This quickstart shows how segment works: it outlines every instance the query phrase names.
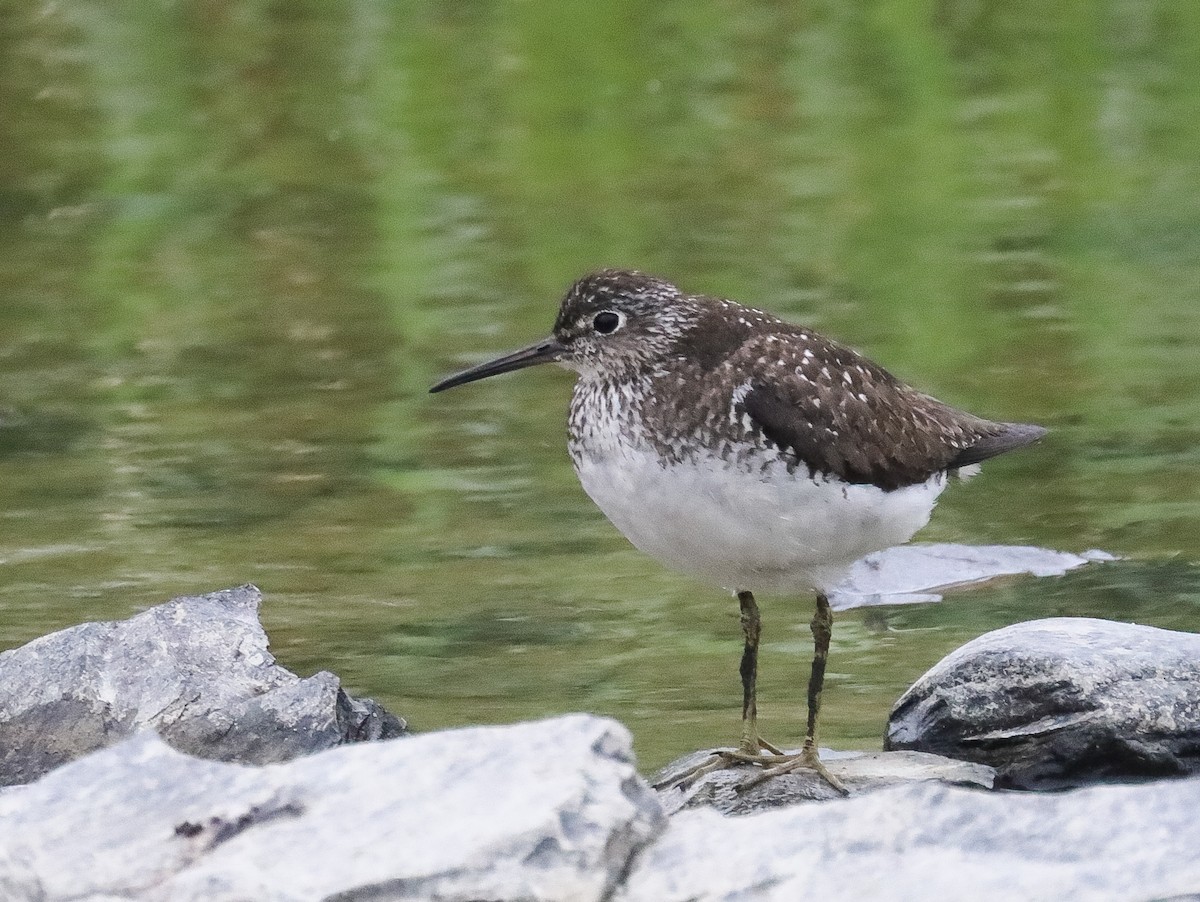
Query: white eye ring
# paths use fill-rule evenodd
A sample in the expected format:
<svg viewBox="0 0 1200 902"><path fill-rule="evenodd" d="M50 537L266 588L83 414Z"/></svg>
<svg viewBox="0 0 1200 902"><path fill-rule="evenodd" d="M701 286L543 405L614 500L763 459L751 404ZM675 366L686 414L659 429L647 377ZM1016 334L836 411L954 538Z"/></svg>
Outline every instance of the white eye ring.
<svg viewBox="0 0 1200 902"><path fill-rule="evenodd" d="M592 319L592 328L598 333L604 335L612 334L624 325L625 321L625 315L619 312L610 310L604 310L594 315Z"/></svg>

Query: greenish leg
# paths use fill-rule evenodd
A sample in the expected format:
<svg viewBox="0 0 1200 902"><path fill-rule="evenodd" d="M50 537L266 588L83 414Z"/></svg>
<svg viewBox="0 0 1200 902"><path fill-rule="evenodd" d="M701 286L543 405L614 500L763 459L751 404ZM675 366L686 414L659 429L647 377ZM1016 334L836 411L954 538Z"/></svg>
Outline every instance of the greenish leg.
<svg viewBox="0 0 1200 902"><path fill-rule="evenodd" d="M758 607L752 592L744 590L737 593L740 609L740 619L744 636L744 648L739 670L743 689L742 730L741 741L738 750L715 752L708 760L669 780L655 785L656 789L671 785L685 785L708 773L740 763L753 763L764 764L780 758L783 754L781 750L758 735L757 724L756 687L758 650L761 631L761 621ZM764 750L774 757L761 757Z"/></svg>
<svg viewBox="0 0 1200 902"><path fill-rule="evenodd" d="M756 685L758 652L761 629L759 610L754 597L750 591L743 590L737 593L740 607L740 616L744 637L744 649L739 670L743 689L742 735L738 752L744 755L757 756L764 750L774 755L782 755L781 750L760 736L757 727Z"/></svg>
<svg viewBox="0 0 1200 902"><path fill-rule="evenodd" d="M830 786L843 795L849 794L844 784L830 772L820 760L817 748L817 732L823 686L832 631L832 612L827 596L822 592L818 592L815 613L810 625L814 640L814 653L808 690L808 711L806 737L802 752L765 769L759 774L739 786L739 791L750 789L773 777L792 772L805 767L815 770Z"/></svg>
<svg viewBox="0 0 1200 902"><path fill-rule="evenodd" d="M832 611L826 594L818 593L815 613L811 625L814 642L814 654L808 690L808 717L805 743L799 754L785 754L758 735L756 717L757 655L761 632L759 611L751 591L738 591L745 643L740 668L743 690L743 722L741 746L736 750L717 752L686 772L654 786L659 789L669 785L682 787L713 771L741 764L752 764L763 768L758 774L736 786L738 792L743 792L772 778L803 768L812 769L835 790L848 796L848 789L821 763L817 749L817 733L823 686L832 632Z"/></svg>
<svg viewBox="0 0 1200 902"><path fill-rule="evenodd" d="M807 698L808 705L805 749L816 749L818 722L825 674L832 631L832 611L827 596L822 592L818 592L815 613L810 625L814 640L814 657L812 663Z"/></svg>
<svg viewBox="0 0 1200 902"><path fill-rule="evenodd" d="M740 673L743 689L742 730L740 750L749 754L756 755L762 750L757 729L756 685L757 671L757 657L761 628L759 610L753 595L750 591L739 591L737 595L740 607L740 618L745 641L740 667Z"/></svg>

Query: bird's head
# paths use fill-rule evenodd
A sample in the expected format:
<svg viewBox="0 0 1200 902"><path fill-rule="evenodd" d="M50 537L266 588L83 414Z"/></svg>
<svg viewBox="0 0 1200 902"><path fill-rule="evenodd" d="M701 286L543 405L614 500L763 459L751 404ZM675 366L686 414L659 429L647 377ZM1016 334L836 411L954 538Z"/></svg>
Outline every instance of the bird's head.
<svg viewBox="0 0 1200 902"><path fill-rule="evenodd" d="M585 276L574 283L564 297L550 337L504 356L453 375L434 385L429 391L436 392L495 375L544 363L553 362L585 374L625 372L666 355L694 316L686 295L670 282L640 272L608 269Z"/></svg>

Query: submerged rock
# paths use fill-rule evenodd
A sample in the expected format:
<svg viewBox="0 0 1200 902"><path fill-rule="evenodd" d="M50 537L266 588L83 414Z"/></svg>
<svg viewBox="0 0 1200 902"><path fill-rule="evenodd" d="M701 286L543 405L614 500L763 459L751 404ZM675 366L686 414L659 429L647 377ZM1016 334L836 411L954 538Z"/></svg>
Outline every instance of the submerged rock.
<svg viewBox="0 0 1200 902"><path fill-rule="evenodd" d="M671 780L711 758L714 750L704 750L681 758L661 770L651 781L656 785L667 784L660 792L660 800L669 816L686 809L711 808L727 815L742 815L789 806L802 802L842 799L842 795L812 770L804 769L774 778L739 793L738 787L761 771L750 764L713 771L682 787L671 785ZM858 752L821 749L821 758L828 770L841 781L852 796L913 782L938 782L950 785L966 785L986 789L992 788L995 774L990 767L919 752Z"/></svg>
<svg viewBox="0 0 1200 902"><path fill-rule="evenodd" d="M628 731L611 720L577 715L537 723L450 731L394 742L356 744L268 767L252 768L192 758L173 751L150 732L61 768L36 783L0 796L0 898L57 902L88 898L212 902L337 899L542 900L583 901L608 899L636 853L664 829L666 821L652 792L635 774Z"/></svg>
<svg viewBox="0 0 1200 902"><path fill-rule="evenodd" d="M980 584L1004 577L1024 575L1039 577L1059 576L1090 563L1109 562L1116 559L1110 554L1096 549L1077 554L1029 546L972 546L949 543L916 543L889 548L867 556L855 563L848 574L828 595L835 611L858 607L941 601L941 591L963 586Z"/></svg>
<svg viewBox="0 0 1200 902"><path fill-rule="evenodd" d="M276 664L257 616L262 594L252 585L200 596L179 598L122 621L89 623L56 632L0 655L0 786L26 783L65 763L145 729L154 729L175 748L203 757L259 764L281 761L346 742L395 736L405 733L405 723L372 701L350 699L334 674L322 672L304 680Z"/></svg>
<svg viewBox="0 0 1200 902"><path fill-rule="evenodd" d="M1171 776L1200 772L1200 635L1088 618L1054 618L1018 624L986 634L950 654L919 679L896 703L889 720L885 748L921 750L988 764L996 769L1000 785L1021 788L1057 788L1107 780Z"/></svg>

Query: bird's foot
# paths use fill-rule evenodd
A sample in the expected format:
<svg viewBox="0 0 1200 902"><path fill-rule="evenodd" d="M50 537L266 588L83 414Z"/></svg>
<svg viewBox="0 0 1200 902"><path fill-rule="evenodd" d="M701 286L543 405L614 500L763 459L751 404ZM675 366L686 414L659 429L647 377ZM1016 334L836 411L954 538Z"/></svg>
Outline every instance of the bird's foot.
<svg viewBox="0 0 1200 902"><path fill-rule="evenodd" d="M715 750L704 760L680 774L674 774L652 785L657 790L668 788L686 788L702 777L717 770L736 767L742 764L751 764L765 766L777 763L781 760L789 758L782 750L766 740L758 738L754 745L745 741L736 749Z"/></svg>
<svg viewBox="0 0 1200 902"><path fill-rule="evenodd" d="M657 790L672 788L685 789L706 775L722 769L735 769L750 765L761 768L759 772L736 786L734 791L742 793L754 788L775 777L785 775L806 768L812 770L822 780L842 796L849 796L849 791L839 778L833 775L820 759L815 745L806 745L799 753L784 753L774 746L764 742L758 752L743 748L714 751L709 757L680 774L674 774L652 786Z"/></svg>
<svg viewBox="0 0 1200 902"><path fill-rule="evenodd" d="M842 796L849 796L849 791L843 783L828 770L821 760L815 745L807 743L798 754L773 756L771 760L761 758L764 768L760 773L738 785L735 790L740 793L745 792L777 776L788 774L800 769L807 768L812 770Z"/></svg>

